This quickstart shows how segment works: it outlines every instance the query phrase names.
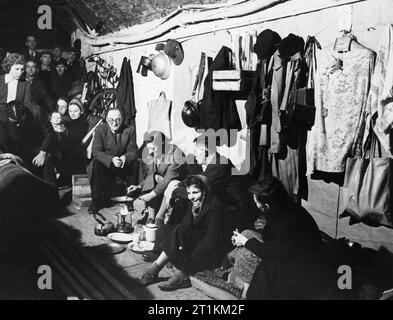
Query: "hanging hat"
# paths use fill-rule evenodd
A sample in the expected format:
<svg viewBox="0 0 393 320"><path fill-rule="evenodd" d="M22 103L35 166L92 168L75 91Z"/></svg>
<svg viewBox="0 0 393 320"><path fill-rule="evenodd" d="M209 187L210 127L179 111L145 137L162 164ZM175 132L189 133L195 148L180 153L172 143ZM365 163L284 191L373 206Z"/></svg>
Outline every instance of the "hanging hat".
<svg viewBox="0 0 393 320"><path fill-rule="evenodd" d="M281 38L278 33L275 32L269 29L267 29L263 31L257 36L257 40L254 46L254 51L257 55L260 60L264 60L270 56L272 56L277 49L281 41Z"/></svg>
<svg viewBox="0 0 393 320"><path fill-rule="evenodd" d="M158 77L164 80L168 79L170 74L171 66L171 61L169 57L164 53L163 52L153 57L151 64L151 68L154 74Z"/></svg>
<svg viewBox="0 0 393 320"><path fill-rule="evenodd" d="M169 39L166 43L164 49L165 54L166 54L171 58L175 65L180 65L182 62L184 58L184 52L182 47L180 43L179 42L175 40Z"/></svg>
<svg viewBox="0 0 393 320"><path fill-rule="evenodd" d="M279 52L280 56L284 61L288 61L290 58L292 56L298 52L303 53L305 44L304 39L291 33L287 37L282 40L279 46Z"/></svg>

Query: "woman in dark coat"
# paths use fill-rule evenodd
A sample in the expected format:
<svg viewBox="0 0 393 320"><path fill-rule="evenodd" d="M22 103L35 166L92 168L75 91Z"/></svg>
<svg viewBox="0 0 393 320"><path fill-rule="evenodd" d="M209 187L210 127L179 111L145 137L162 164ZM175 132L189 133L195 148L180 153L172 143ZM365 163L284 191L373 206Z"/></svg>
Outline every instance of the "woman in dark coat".
<svg viewBox="0 0 393 320"><path fill-rule="evenodd" d="M290 199L283 185L277 178L269 177L255 184L250 190L254 196L254 200L258 208L266 214L266 224L262 233L263 243L254 238L248 239L243 235L235 231L231 241L237 246L244 246L259 257L261 261L256 270L247 293L247 299L257 300L262 299L319 299L327 287L325 268L328 264L324 262L322 254L322 242L318 226L308 212Z"/></svg>
<svg viewBox="0 0 393 320"><path fill-rule="evenodd" d="M68 183L72 174L82 174L86 173L86 162L85 149L83 148L82 141L87 133L88 127L88 123L83 113L83 104L77 99L73 99L69 104L68 109L69 117L69 121L65 121L65 126L67 130L67 135L65 140L63 154L65 155L64 162L64 177Z"/></svg>
<svg viewBox="0 0 393 320"><path fill-rule="evenodd" d="M188 198L190 201L187 212L182 223L177 225L164 241L161 244L163 251L156 261L152 264L142 277L141 282L145 285L149 285L157 281L158 273L169 260L177 269L171 278L167 281L159 286L161 290L170 291L191 286L189 275L204 270L213 268L219 266L228 248L227 243L230 236L230 231L225 222L225 213L219 201L209 191L206 177L199 175L188 177L185 182L187 189Z"/></svg>

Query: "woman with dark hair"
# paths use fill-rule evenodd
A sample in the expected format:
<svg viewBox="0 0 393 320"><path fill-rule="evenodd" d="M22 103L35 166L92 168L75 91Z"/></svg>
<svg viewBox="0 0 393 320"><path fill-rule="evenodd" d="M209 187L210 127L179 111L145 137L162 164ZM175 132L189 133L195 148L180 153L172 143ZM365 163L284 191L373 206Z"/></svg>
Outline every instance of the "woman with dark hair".
<svg viewBox="0 0 393 320"><path fill-rule="evenodd" d="M171 262L175 266L176 270L171 278L167 281L159 286L161 290L170 291L191 286L189 275L204 270L213 268L219 266L228 248L228 240L230 236L230 231L226 224L225 215L223 208L219 201L210 192L206 177L199 175L188 176L185 182L189 203L186 214L182 223L177 225L173 230L161 244L162 252L158 258L142 276L141 281L144 285L149 285L157 281L159 272L167 262Z"/></svg>
<svg viewBox="0 0 393 320"><path fill-rule="evenodd" d="M247 295L247 299L317 299L321 297L326 286L324 274L324 268L327 264L323 261L320 232L316 223L308 212L290 199L282 183L277 178L269 177L258 182L250 188L257 206L266 216L266 224L262 233L263 243L255 238L248 239L246 236L235 231L231 242L238 247L245 247L261 259L252 279Z"/></svg>

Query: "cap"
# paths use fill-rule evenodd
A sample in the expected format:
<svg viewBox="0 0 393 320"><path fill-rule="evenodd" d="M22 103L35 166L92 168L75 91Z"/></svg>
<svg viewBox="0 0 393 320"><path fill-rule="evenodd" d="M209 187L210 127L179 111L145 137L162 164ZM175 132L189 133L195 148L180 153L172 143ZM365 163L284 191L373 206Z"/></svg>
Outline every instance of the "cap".
<svg viewBox="0 0 393 320"><path fill-rule="evenodd" d="M182 47L180 43L179 42L175 40L169 39L166 43L164 49L165 54L166 54L171 58L175 65L180 65L182 62L184 58L184 52Z"/></svg>

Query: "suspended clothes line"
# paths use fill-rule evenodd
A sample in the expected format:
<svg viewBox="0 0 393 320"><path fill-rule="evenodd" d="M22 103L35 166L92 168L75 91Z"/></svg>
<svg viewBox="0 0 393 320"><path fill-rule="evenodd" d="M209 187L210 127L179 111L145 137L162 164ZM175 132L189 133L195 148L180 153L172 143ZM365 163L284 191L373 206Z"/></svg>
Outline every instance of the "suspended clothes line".
<svg viewBox="0 0 393 320"><path fill-rule="evenodd" d="M228 26L223 27L219 27L212 29L210 26L208 30L196 32L181 36L168 35L167 33L163 34L156 35L154 39L148 40L146 41L140 40L136 43L125 45L121 47L104 50L94 53L87 57L88 58L92 56L102 54L114 52L129 49L141 47L149 45L153 45L164 41L171 36L180 42L183 42L199 36L210 34L222 31L228 31L234 29L250 26L259 25L264 23L283 19L316 12L346 5L359 3L368 1L370 0L351 0L340 3L338 3L317 7L309 10L292 12L291 14L285 14L278 16L273 17L262 20L257 18L257 19ZM108 42L107 45L115 45L116 41L114 36L112 36L112 41ZM90 38L90 36L84 33L86 37ZM98 46L96 43L93 47ZM169 30L166 32L170 32L173 30ZM106 44L100 44L101 46Z"/></svg>

